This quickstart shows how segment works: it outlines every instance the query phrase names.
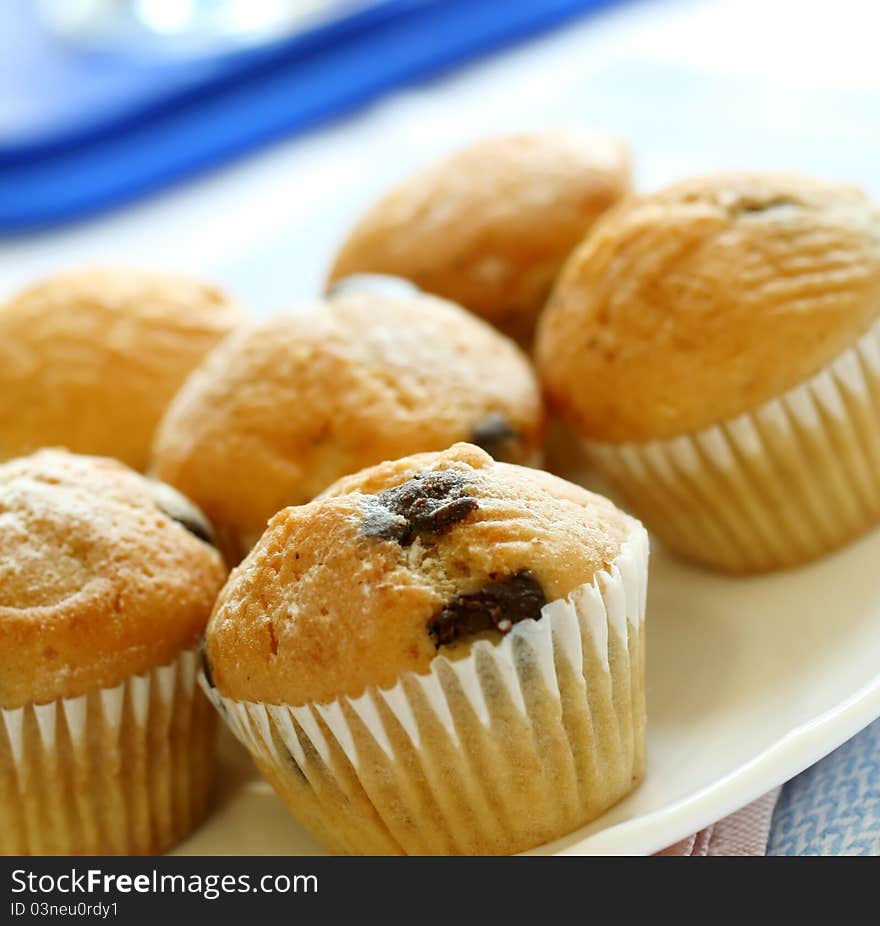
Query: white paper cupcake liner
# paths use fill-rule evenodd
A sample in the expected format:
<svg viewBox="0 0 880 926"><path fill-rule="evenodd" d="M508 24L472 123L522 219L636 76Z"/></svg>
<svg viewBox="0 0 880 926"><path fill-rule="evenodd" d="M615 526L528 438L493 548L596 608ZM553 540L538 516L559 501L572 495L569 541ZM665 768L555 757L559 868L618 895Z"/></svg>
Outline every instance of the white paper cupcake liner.
<svg viewBox="0 0 880 926"><path fill-rule="evenodd" d="M811 379L749 413L698 432L669 440L620 444L586 442L586 451L598 471L610 482L628 508L675 551L688 558L732 572L756 572L799 565L840 547L880 522L880 325L877 321L859 341Z"/></svg>
<svg viewBox="0 0 880 926"><path fill-rule="evenodd" d="M502 854L528 849L578 828L623 797L642 776L645 762L644 621L648 549L647 532L634 522L633 532L608 570L567 597L544 605L541 619L520 622L496 645L482 639L462 658L435 657L426 675L408 674L389 690L370 686L359 698L344 697L329 703L296 706L234 701L201 682L229 724L294 814L333 852L359 854Z"/></svg>
<svg viewBox="0 0 880 926"><path fill-rule="evenodd" d="M5 855L98 855L151 854L163 851L186 834L201 820L207 805L213 771L214 710L196 686L198 651L183 651L172 663L131 678L116 687L92 691L79 697L0 711L0 850Z"/></svg>

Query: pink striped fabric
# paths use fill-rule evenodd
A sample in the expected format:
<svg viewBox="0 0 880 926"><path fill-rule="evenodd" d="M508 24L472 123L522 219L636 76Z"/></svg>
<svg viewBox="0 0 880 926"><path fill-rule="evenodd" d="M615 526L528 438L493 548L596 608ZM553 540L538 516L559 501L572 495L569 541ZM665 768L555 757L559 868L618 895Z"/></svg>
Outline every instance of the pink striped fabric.
<svg viewBox="0 0 880 926"><path fill-rule="evenodd" d="M777 788L745 807L716 823L658 853L661 856L760 856L765 854L773 811L781 789Z"/></svg>

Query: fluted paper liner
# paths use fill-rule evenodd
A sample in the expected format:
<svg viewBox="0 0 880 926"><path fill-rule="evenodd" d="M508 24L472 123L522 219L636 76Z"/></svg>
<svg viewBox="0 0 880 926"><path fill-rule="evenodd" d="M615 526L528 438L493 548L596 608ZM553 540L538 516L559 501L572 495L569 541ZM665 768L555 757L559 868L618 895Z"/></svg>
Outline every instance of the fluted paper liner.
<svg viewBox="0 0 880 926"><path fill-rule="evenodd" d="M591 820L628 793L643 774L645 762L644 619L648 549L647 532L638 524L609 569L567 597L544 605L540 619L520 622L498 644L478 640L463 659L434 658L426 675L408 674L389 690L370 686L360 697L296 706L234 701L201 681L232 729L296 817L333 852L357 854L504 854L531 848L569 832Z"/></svg>
<svg viewBox="0 0 880 926"><path fill-rule="evenodd" d="M4 855L115 855L160 853L182 838L200 821L206 810L213 770L215 712L196 685L199 657L194 649L182 652L172 663L131 678L113 688L99 689L77 697L0 711L0 849Z"/></svg>
<svg viewBox="0 0 880 926"><path fill-rule="evenodd" d="M594 465L610 482L628 507L675 551L688 558L732 572L756 572L799 565L842 546L880 522L880 325L877 321L859 341L811 379L751 412L704 430L670 440L621 444L586 442L586 450Z"/></svg>

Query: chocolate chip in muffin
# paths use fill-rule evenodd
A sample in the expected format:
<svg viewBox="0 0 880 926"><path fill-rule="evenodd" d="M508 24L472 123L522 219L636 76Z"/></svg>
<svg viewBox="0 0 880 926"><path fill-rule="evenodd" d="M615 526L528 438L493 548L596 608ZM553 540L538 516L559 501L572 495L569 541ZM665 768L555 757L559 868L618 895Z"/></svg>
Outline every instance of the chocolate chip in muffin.
<svg viewBox="0 0 880 926"><path fill-rule="evenodd" d="M360 273L345 277L333 283L327 290L327 296L331 298L336 296L362 293L402 297L414 295L420 291L413 283L403 278L391 275L372 273Z"/></svg>
<svg viewBox="0 0 880 926"><path fill-rule="evenodd" d="M366 536L396 541L402 546L410 546L418 534L443 534L478 508L477 500L466 493L467 482L463 474L455 470L438 470L419 474L398 486L368 497L366 514L362 530Z"/></svg>
<svg viewBox="0 0 880 926"><path fill-rule="evenodd" d="M172 488L164 483L154 479L151 483L153 501L161 512L172 520L178 523L200 540L210 545L215 545L215 536L211 525L198 509Z"/></svg>
<svg viewBox="0 0 880 926"><path fill-rule="evenodd" d="M441 610L430 619L427 626L428 632L437 648L454 642L459 639L493 629L505 634L511 630L514 624L523 620L540 618L542 607L548 602L543 589L531 571L523 570L514 575L500 580L491 582L475 592L457 595Z"/></svg>
<svg viewBox="0 0 880 926"><path fill-rule="evenodd" d="M741 214L749 214L762 213L777 209L789 207L796 207L800 204L790 197L782 196L778 196L770 198L743 198L737 201L735 207L737 212Z"/></svg>
<svg viewBox="0 0 880 926"><path fill-rule="evenodd" d="M493 412L473 428L470 439L472 443L480 447L488 453L495 459L503 461L506 457L507 450L511 442L518 440L519 435L505 416L497 412Z"/></svg>
<svg viewBox="0 0 880 926"><path fill-rule="evenodd" d="M370 537L399 542L408 534L410 528L406 518L383 507L377 496L367 496L367 508L362 528L363 534Z"/></svg>

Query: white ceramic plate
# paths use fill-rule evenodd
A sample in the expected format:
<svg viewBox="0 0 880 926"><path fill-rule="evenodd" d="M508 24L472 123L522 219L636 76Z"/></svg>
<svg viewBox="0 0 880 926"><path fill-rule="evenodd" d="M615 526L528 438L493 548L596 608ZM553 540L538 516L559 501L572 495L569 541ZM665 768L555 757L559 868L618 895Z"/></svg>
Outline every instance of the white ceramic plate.
<svg viewBox="0 0 880 926"><path fill-rule="evenodd" d="M880 715L880 531L840 553L799 571L752 579L730 579L680 564L654 543L648 596L648 770L644 782L633 794L592 824L535 852L567 854L643 854L656 852L747 803L811 765ZM269 786L256 775L239 746L228 738L223 743L222 795L217 813L177 851L183 854L317 854L323 851L290 816Z"/></svg>

